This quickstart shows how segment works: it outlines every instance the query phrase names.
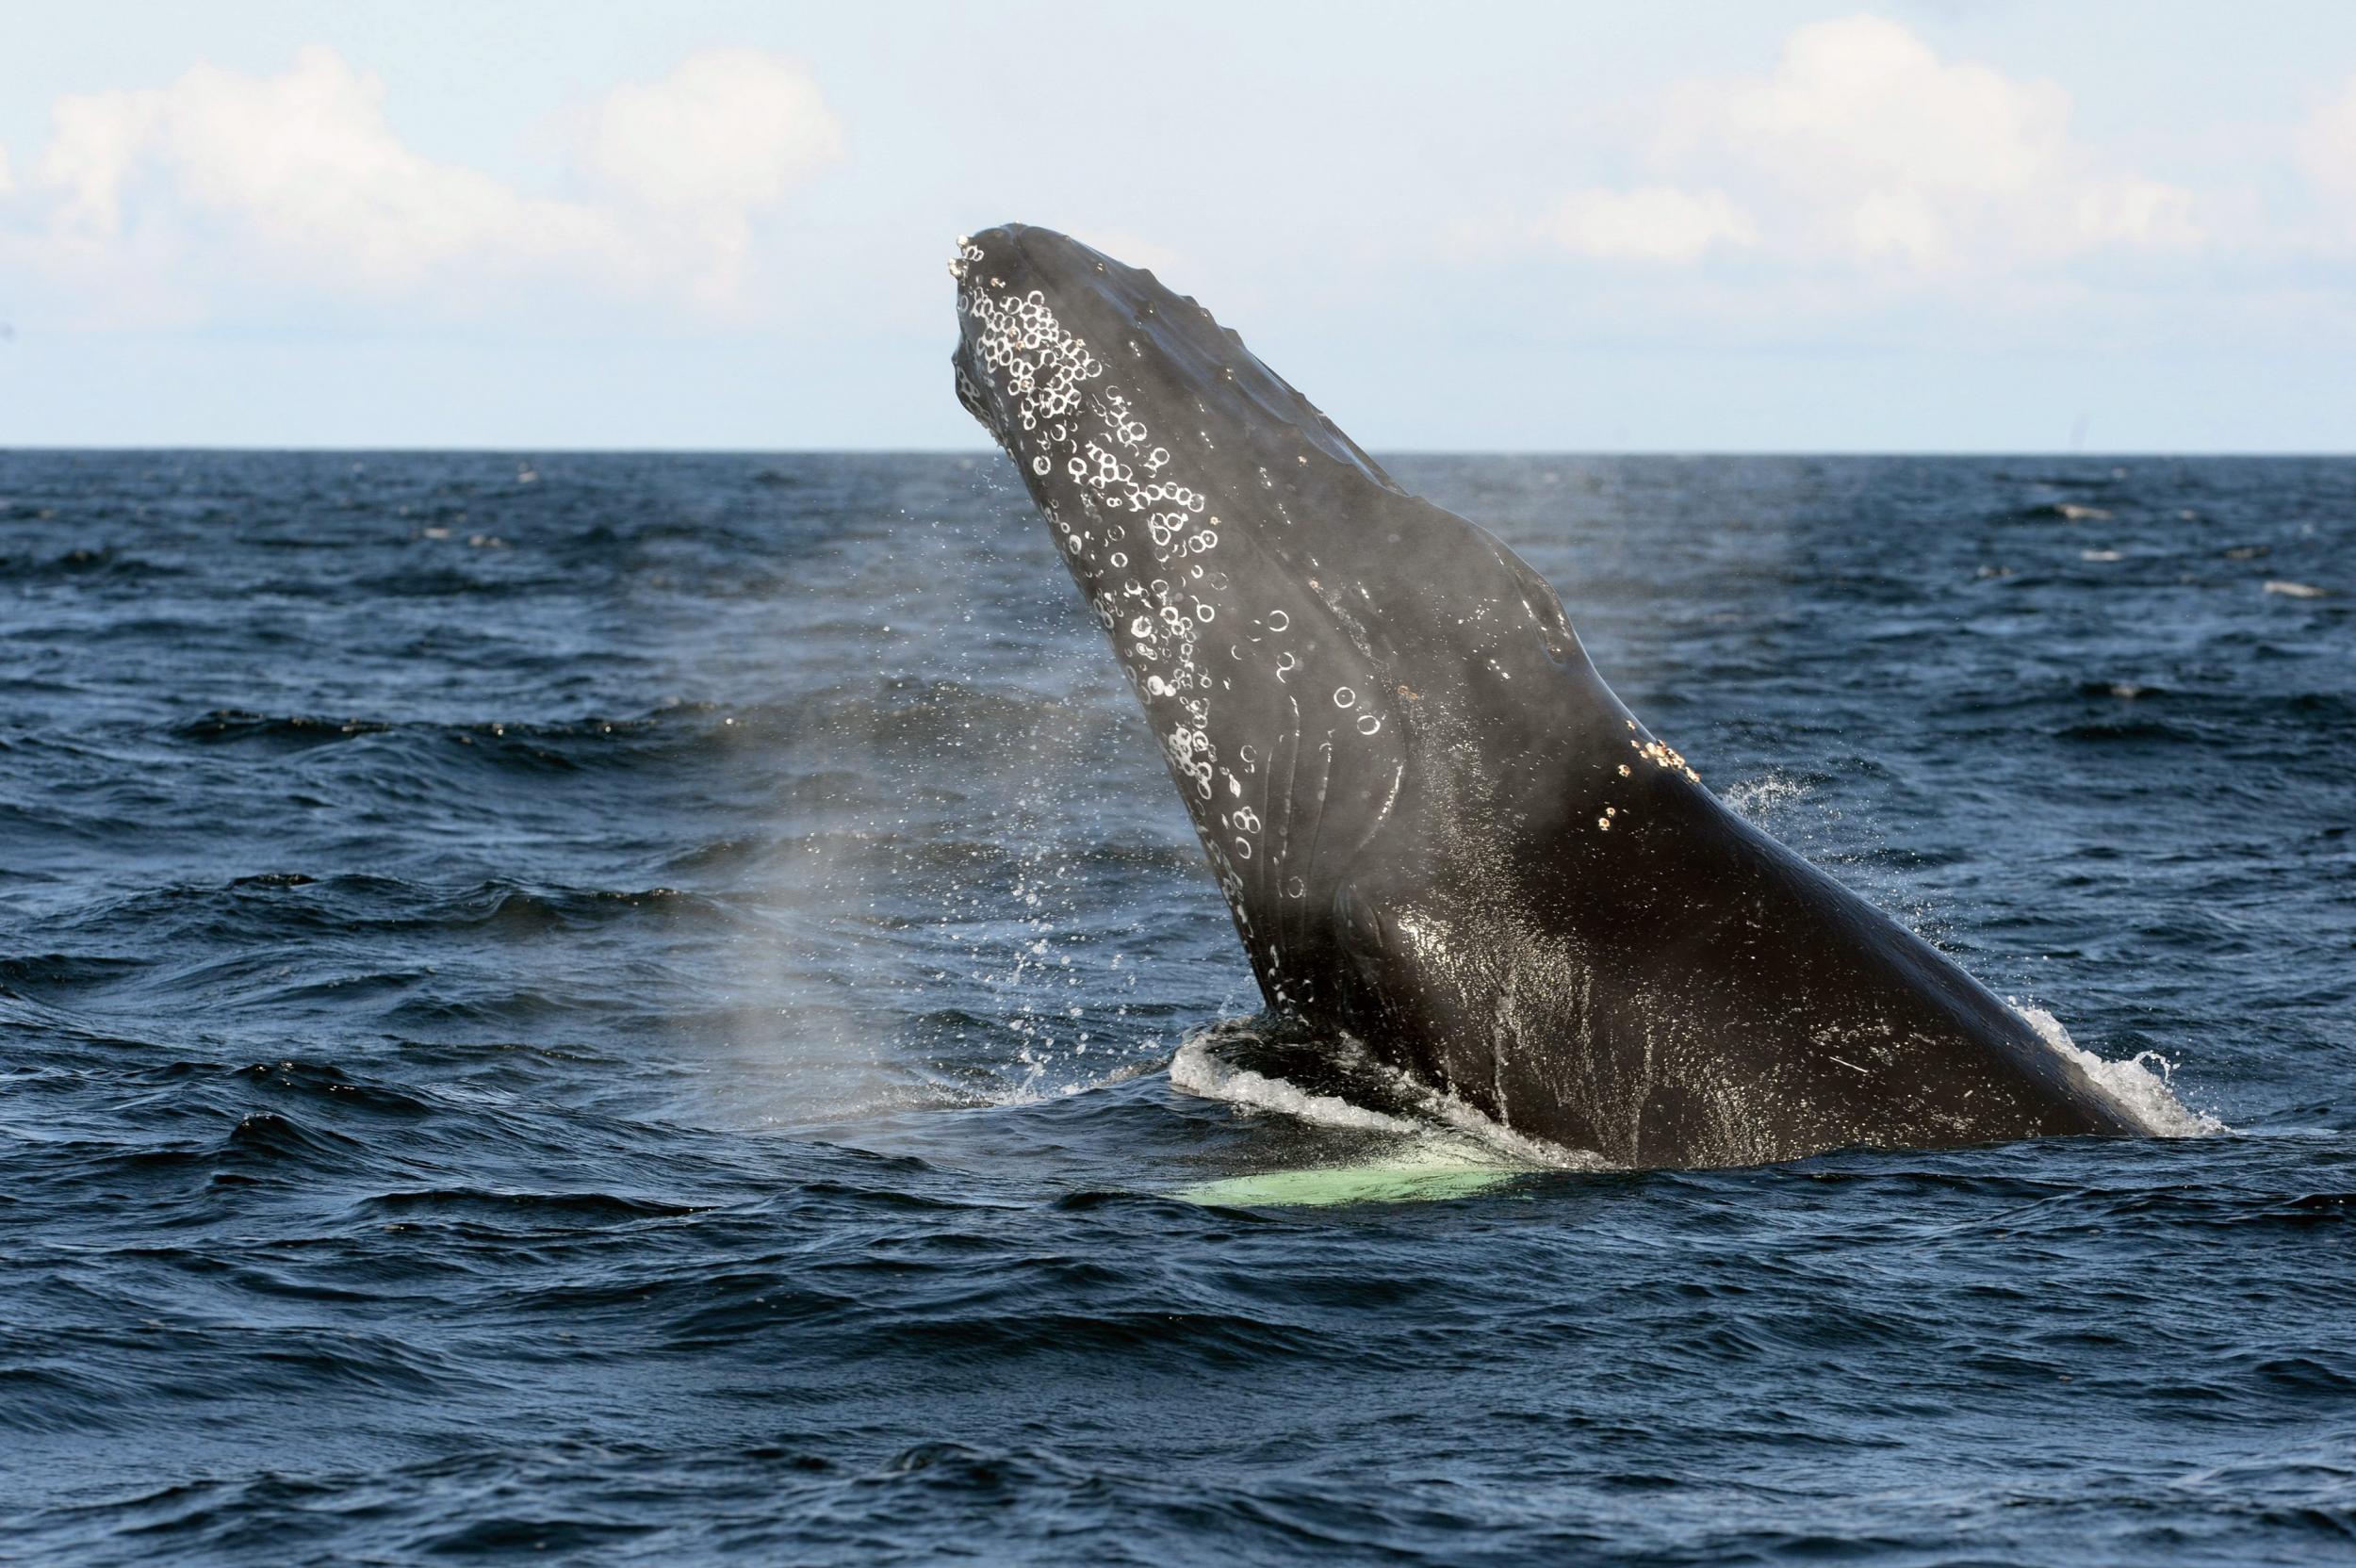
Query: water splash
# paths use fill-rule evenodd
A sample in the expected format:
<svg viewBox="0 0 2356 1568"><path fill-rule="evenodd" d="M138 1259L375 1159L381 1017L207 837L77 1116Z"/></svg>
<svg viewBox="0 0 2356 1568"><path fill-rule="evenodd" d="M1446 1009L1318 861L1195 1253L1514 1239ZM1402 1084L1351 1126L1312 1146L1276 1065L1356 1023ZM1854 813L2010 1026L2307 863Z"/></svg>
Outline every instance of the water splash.
<svg viewBox="0 0 2356 1568"><path fill-rule="evenodd" d="M2175 1063L2151 1050L2122 1061L2110 1060L2077 1046L2060 1021L2046 1009L2007 997L2006 1001L2048 1046L2081 1068L2089 1078L2151 1135L2165 1137L2199 1137L2229 1132L2233 1129L2215 1116L2188 1108L2171 1088Z"/></svg>

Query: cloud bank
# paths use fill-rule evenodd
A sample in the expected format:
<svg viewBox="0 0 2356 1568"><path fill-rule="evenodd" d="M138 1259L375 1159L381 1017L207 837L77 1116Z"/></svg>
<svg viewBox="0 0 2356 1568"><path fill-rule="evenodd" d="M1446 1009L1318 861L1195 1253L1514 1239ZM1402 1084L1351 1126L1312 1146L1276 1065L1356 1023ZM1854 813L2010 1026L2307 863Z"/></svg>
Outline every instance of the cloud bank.
<svg viewBox="0 0 2356 1568"><path fill-rule="evenodd" d="M326 46L309 46L281 74L254 76L199 64L162 88L66 96L53 106L49 139L14 179L0 160L1 239L8 259L68 285L78 283L100 311L188 303L188 289L228 278L272 277L324 295L405 298L432 292L461 306L499 285L555 278L626 294L670 294L718 310L735 302L757 224L845 152L845 132L805 67L791 57L746 48L693 53L658 80L626 83L560 117L551 128L566 162L556 193L529 191L476 169L433 159L407 146L385 118L384 85Z"/></svg>
<svg viewBox="0 0 2356 1568"><path fill-rule="evenodd" d="M2087 368L2177 352L2189 384L2224 357L2288 364L2356 334L2344 279L2356 252L2356 80L2341 57L2282 88L2184 102L2154 94L2150 59L2107 82L2101 56L2036 46L2037 30L1936 27L1857 14L1712 42L1706 74L1674 20L1614 34L1579 93L1553 91L1552 55L1595 30L1579 19L1532 24L1556 41L1491 83L1472 46L1386 42L1349 79L1301 76L1299 94L1235 91L1021 158L972 130L973 102L941 84L1012 78L1039 62L988 20L969 19L909 43L847 12L831 30L806 18L772 30L794 51L733 46L659 55L617 83L605 46L494 77L402 56L362 30L285 52L123 80L48 76L0 150L0 318L12 364L86 367L93 409L179 353L200 408L230 361L335 386L363 343L434 367L442 386L550 355L519 404L602 374L599 406L636 397L667 412L773 396L826 430L881 427L926 402L941 311L933 256L958 227L1017 215L1064 227L1201 293L1273 350L1298 356L1326 343L1343 385L1383 362L1354 348L1399 300L1414 353L1440 364L1522 366L1571 352L1623 352L1637 380L1677 354L2015 355ZM1072 69L1121 44L1184 32L1151 17L1108 20L1070 45ZM1290 81L1317 47L1276 44L1237 83ZM1233 50L1216 20L1202 24L1188 69L1209 72ZM1321 159L1316 178L1273 178L1269 146ZM536 122L459 95L493 91L550 109ZM827 380L877 390L858 424ZM1996 64L1945 40L1976 37L2013 51ZM706 24L670 24L679 46L704 37Z"/></svg>
<svg viewBox="0 0 2356 1568"><path fill-rule="evenodd" d="M1942 61L1929 45L1899 23L1864 15L1803 25L1789 37L1768 74L1679 83L1647 109L1639 157L1655 178L1636 187L1594 186L1574 191L1534 226L1543 239L1578 257L1687 265L1712 253L1742 253L1796 267L1863 269L1887 275L1982 273L2061 261L2106 248L2185 250L2206 237L2193 191L2122 167L2071 137L2070 95L2053 83L2017 80L1981 64Z"/></svg>
<svg viewBox="0 0 2356 1568"><path fill-rule="evenodd" d="M2356 76L2351 76L2335 97L2322 106L2310 120L2300 139L2299 154L2306 172L2330 204L2331 215L2343 240L2356 244Z"/></svg>

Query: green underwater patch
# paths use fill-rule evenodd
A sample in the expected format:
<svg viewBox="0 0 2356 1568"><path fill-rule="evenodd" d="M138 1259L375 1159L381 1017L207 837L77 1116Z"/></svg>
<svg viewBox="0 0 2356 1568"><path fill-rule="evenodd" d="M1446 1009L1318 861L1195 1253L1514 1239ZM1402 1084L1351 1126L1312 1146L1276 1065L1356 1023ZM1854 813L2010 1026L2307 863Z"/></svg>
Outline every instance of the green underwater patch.
<svg viewBox="0 0 2356 1568"><path fill-rule="evenodd" d="M1277 1170L1219 1180L1181 1188L1172 1195L1186 1202L1227 1207L1322 1206L1374 1202L1395 1203L1448 1200L1470 1196L1497 1187L1526 1172L1515 1168L1488 1164L1448 1164L1433 1162L1393 1161L1377 1163Z"/></svg>

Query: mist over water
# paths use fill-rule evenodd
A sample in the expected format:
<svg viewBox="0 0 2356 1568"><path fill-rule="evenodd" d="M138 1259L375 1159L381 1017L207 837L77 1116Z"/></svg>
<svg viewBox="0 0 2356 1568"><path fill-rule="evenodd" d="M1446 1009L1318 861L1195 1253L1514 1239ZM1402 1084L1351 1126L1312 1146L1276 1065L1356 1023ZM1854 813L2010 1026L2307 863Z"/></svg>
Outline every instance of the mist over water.
<svg viewBox="0 0 2356 1568"><path fill-rule="evenodd" d="M1402 483L1494 529L1553 581L1605 678L1726 800L1943 946L2179 1137L1821 1158L1749 1172L1619 1173L1513 1140L1338 1049L1251 1022L1258 995L1150 735L1028 504L996 457L3 454L0 470L0 1527L28 1560L564 1557L663 1561L734 1549L805 1560L1720 1562L1863 1552L1888 1561L2313 1561L2356 1550L2356 1119L2344 1089L2356 1065L2356 462L2318 461L1415 458L1389 464Z"/></svg>

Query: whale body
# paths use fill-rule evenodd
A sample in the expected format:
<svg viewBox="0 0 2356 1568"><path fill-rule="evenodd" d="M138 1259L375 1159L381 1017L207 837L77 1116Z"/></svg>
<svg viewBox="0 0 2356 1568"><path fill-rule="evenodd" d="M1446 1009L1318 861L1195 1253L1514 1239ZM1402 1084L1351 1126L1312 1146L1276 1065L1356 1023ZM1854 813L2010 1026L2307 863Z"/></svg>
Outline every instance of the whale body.
<svg viewBox="0 0 2356 1568"><path fill-rule="evenodd" d="M1063 235L1012 224L958 241L957 395L1010 455L1143 707L1272 1011L1358 1040L1376 1057L1527 1135L1632 1168L1775 1162L1838 1147L1939 1147L2056 1135L2122 1135L2143 1130L2085 1071L1946 956L1722 805L1685 759L1623 706L1592 666L1551 587L1481 528L1413 496L1192 299Z"/></svg>

